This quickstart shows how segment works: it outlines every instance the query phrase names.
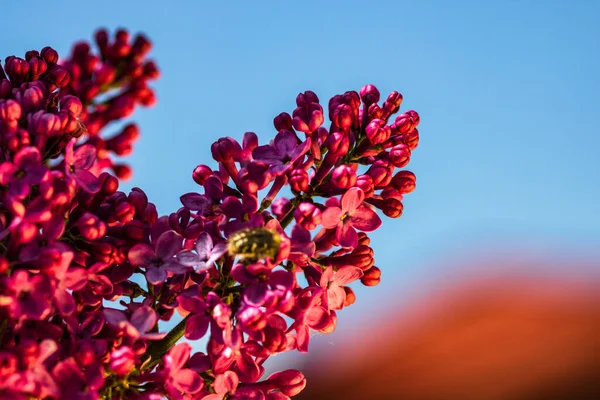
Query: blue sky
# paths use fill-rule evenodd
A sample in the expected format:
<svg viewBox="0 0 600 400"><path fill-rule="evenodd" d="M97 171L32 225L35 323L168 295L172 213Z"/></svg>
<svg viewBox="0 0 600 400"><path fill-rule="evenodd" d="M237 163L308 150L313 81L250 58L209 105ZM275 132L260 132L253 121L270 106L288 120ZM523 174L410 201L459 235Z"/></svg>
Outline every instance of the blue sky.
<svg viewBox="0 0 600 400"><path fill-rule="evenodd" d="M357 2L353 1L253 2L166 2L150 1L54 2L5 0L2 5L2 30L0 48L3 57L51 45L65 55L74 39L89 38L98 26L144 31L154 42L153 54L163 73L156 85L159 105L135 114L143 132L131 161L135 169L133 180L123 187L141 186L163 214L179 208L179 195L197 189L190 177L193 167L210 159L210 144L220 136L241 137L245 131L255 131L264 142L275 134L271 119L281 111L293 111L295 95L310 88L325 102L333 95L373 82L384 95L395 89L404 94L403 110L416 109L421 116L421 141L409 166L418 176L418 188L405 199L405 215L398 220L388 220L373 237L377 263L385 277L380 289L358 288L359 306L355 314L372 306L384 295L411 288L416 282L441 272L434 267L445 259L492 247L508 249L529 248L544 254L598 254L600 239L600 134L598 123L600 104L600 48L600 3L591 1L469 1Z"/></svg>

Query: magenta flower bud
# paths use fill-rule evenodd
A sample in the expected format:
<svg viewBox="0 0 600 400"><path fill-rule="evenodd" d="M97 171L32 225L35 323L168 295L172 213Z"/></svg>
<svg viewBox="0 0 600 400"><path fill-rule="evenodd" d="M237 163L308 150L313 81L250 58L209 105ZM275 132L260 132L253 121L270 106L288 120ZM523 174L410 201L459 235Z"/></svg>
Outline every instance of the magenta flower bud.
<svg viewBox="0 0 600 400"><path fill-rule="evenodd" d="M30 128L33 132L39 134L49 136L56 134L60 131L62 124L61 119L57 115L41 110L29 116L31 117L29 119Z"/></svg>
<svg viewBox="0 0 600 400"><path fill-rule="evenodd" d="M0 99L3 99L9 97L12 93L12 85L8 79L0 79Z"/></svg>
<svg viewBox="0 0 600 400"><path fill-rule="evenodd" d="M400 193L402 194L406 194L411 192L415 189L416 185L416 178L415 174L409 171L399 171L392 179L390 185Z"/></svg>
<svg viewBox="0 0 600 400"><path fill-rule="evenodd" d="M140 188L134 187L131 191L127 197L127 201L134 206L135 210L136 216L141 216L146 209L149 203L148 198L144 191Z"/></svg>
<svg viewBox="0 0 600 400"><path fill-rule="evenodd" d="M346 295L345 298L344 303L344 307L347 307L355 303L356 299L356 296L354 292L350 287L346 286L343 287L343 288Z"/></svg>
<svg viewBox="0 0 600 400"><path fill-rule="evenodd" d="M357 178L356 173L350 166L346 165L341 165L334 169L332 173L331 182L338 188L346 189L354 186L356 182Z"/></svg>
<svg viewBox="0 0 600 400"><path fill-rule="evenodd" d="M385 142L389 137L391 133L390 127L385 125L385 121L380 119L374 119L369 123L365 129L366 134L369 140L373 144L377 144Z"/></svg>
<svg viewBox="0 0 600 400"><path fill-rule="evenodd" d="M307 172L303 169L295 169L291 171L289 181L290 186L294 191L299 192L307 191L309 187L309 177Z"/></svg>
<svg viewBox="0 0 600 400"><path fill-rule="evenodd" d="M369 84L361 88L360 92L360 96L363 102L367 107L374 103L377 103L380 99L380 93L377 88L373 85Z"/></svg>
<svg viewBox="0 0 600 400"><path fill-rule="evenodd" d="M19 129L14 132L10 133L5 136L4 141L7 149L15 153L22 148L26 147L31 145L31 138L29 132L23 129Z"/></svg>
<svg viewBox="0 0 600 400"><path fill-rule="evenodd" d="M116 74L116 70L112 65L108 63L104 63L94 72L95 76L95 82L98 86L102 86L111 83L115 78Z"/></svg>
<svg viewBox="0 0 600 400"><path fill-rule="evenodd" d="M120 119L128 117L134 112L135 108L135 99L131 94L125 94L118 97L112 102L110 112L110 116L114 119Z"/></svg>
<svg viewBox="0 0 600 400"><path fill-rule="evenodd" d="M128 374L132 369L135 365L136 356L131 348L127 346L124 346L117 349L113 350L110 356L110 367L116 374L120 376L124 376Z"/></svg>
<svg viewBox="0 0 600 400"><path fill-rule="evenodd" d="M342 156L348 153L349 147L349 140L346 134L338 131L338 132L331 133L327 139L326 145L329 151L333 155L338 156Z"/></svg>
<svg viewBox="0 0 600 400"><path fill-rule="evenodd" d="M309 90L299 94L298 95L296 99L296 103L298 107L304 107L308 106L312 103L319 103L319 100L317 95L313 92Z"/></svg>
<svg viewBox="0 0 600 400"><path fill-rule="evenodd" d="M53 65L57 63L59 58L57 51L52 48L47 46L42 49L40 55L48 65Z"/></svg>
<svg viewBox="0 0 600 400"><path fill-rule="evenodd" d="M274 126L277 131L286 130L292 130L292 117L288 114L289 113L283 112L276 116L273 121L274 125Z"/></svg>
<svg viewBox="0 0 600 400"><path fill-rule="evenodd" d="M374 103L369 106L367 113L369 119L383 119L383 117L384 111L378 104Z"/></svg>
<svg viewBox="0 0 600 400"><path fill-rule="evenodd" d="M139 34L135 36L132 49L132 55L134 59L141 60L150 52L152 48L152 44L146 36L142 34Z"/></svg>
<svg viewBox="0 0 600 400"><path fill-rule="evenodd" d="M395 130L402 134L409 133L416 128L420 121L420 117L416 111L410 110L396 117L394 124Z"/></svg>
<svg viewBox="0 0 600 400"><path fill-rule="evenodd" d="M29 73L32 81L38 80L41 75L46 72L47 68L47 66L46 62L42 59L38 57L35 57L28 61L30 69L29 67L30 72Z"/></svg>
<svg viewBox="0 0 600 400"><path fill-rule="evenodd" d="M108 173L102 172L98 178L100 185L100 193L105 194L103 195L109 196L113 194L117 191L118 187L118 180L113 176Z"/></svg>
<svg viewBox="0 0 600 400"><path fill-rule="evenodd" d="M411 154L410 148L406 145L402 144L398 144L391 149L389 153L389 158L393 165L397 168L402 168L408 164L410 160Z"/></svg>
<svg viewBox="0 0 600 400"><path fill-rule="evenodd" d="M145 232L145 228L143 222L136 220L132 220L123 225L123 236L128 240L132 242L141 242L144 240Z"/></svg>
<svg viewBox="0 0 600 400"><path fill-rule="evenodd" d="M231 160L237 157L242 151L241 147L238 142L234 139L230 137L227 137L219 139L211 145L211 150L214 161L223 162Z"/></svg>
<svg viewBox="0 0 600 400"><path fill-rule="evenodd" d="M152 61L147 61L143 66L143 73L145 78L149 80L151 80L158 79L160 76L160 72L158 68L154 62Z"/></svg>
<svg viewBox="0 0 600 400"><path fill-rule="evenodd" d="M386 100L383 105L384 115L385 113L385 119L398 111L402 102L403 98L401 94L395 91L390 94Z"/></svg>
<svg viewBox="0 0 600 400"><path fill-rule="evenodd" d="M374 162L368 170L367 174L373 178L373 183L376 188L379 187L386 186L390 182L392 178L393 166L390 166L389 161L379 159Z"/></svg>
<svg viewBox="0 0 600 400"><path fill-rule="evenodd" d="M365 198L369 198L373 196L374 192L374 182L372 177L368 175L365 174L363 175L358 176L356 181L355 186L360 188L361 189L362 189L365 194Z"/></svg>
<svg viewBox="0 0 600 400"><path fill-rule="evenodd" d="M50 71L48 77L49 81L57 87L60 88L67 86L70 80L70 76L67 70L61 66L55 65ZM49 88L49 91L53 91L53 90Z"/></svg>
<svg viewBox="0 0 600 400"><path fill-rule="evenodd" d="M4 121L7 126L12 127L16 127L18 121L22 115L22 106L14 100L10 99L0 101L0 118Z"/></svg>
<svg viewBox="0 0 600 400"><path fill-rule="evenodd" d="M419 141L419 133L417 128L415 128L410 132L402 135L402 141L409 147L411 151L417 148Z"/></svg>
<svg viewBox="0 0 600 400"><path fill-rule="evenodd" d="M331 120L338 128L344 132L348 132L352 126L353 123L354 113L353 109L347 104L339 104L334 110L331 116Z"/></svg>
<svg viewBox="0 0 600 400"><path fill-rule="evenodd" d="M97 30L94 35L94 40L100 49L103 55L104 54L105 54L108 46L109 40L109 35L107 31L107 30L102 28Z"/></svg>
<svg viewBox="0 0 600 400"><path fill-rule="evenodd" d="M320 105L316 103L313 103L305 107L299 107L294 110L293 115L293 127L298 131L306 133L310 133L316 130L322 124L324 120L323 111Z"/></svg>
<svg viewBox="0 0 600 400"><path fill-rule="evenodd" d="M402 215L403 211L403 205L401 201L393 197L389 197L383 201L380 208L385 215L391 218L398 218Z"/></svg>
<svg viewBox="0 0 600 400"><path fill-rule="evenodd" d="M79 117L83 110L83 106L79 98L75 96L71 95L67 95L61 99L60 104L61 110L68 110L72 112L75 117Z"/></svg>
<svg viewBox="0 0 600 400"><path fill-rule="evenodd" d="M364 274L360 279L362 284L366 286L375 286L379 284L381 279L381 271L378 267L374 266L373 267L364 272Z"/></svg>
<svg viewBox="0 0 600 400"><path fill-rule="evenodd" d="M362 233L367 240L359 239L359 244L350 254L346 254L341 256L331 257L327 260L328 264L337 267L342 267L347 265L351 265L359 268L364 271L370 269L374 263L374 252L372 248L368 246L368 237Z"/></svg>
<svg viewBox="0 0 600 400"><path fill-rule="evenodd" d="M202 186L206 181L207 178L213 174L213 172L210 167L206 166L207 165L200 164L193 170L192 177L194 181L198 184Z"/></svg>
<svg viewBox="0 0 600 400"><path fill-rule="evenodd" d="M12 83L16 85L20 84L25 81L30 68L29 64L26 60L16 57L12 56L6 58L6 64L4 68L6 73L12 82Z"/></svg>
<svg viewBox="0 0 600 400"><path fill-rule="evenodd" d="M284 197L279 197L272 203L271 208L272 213L276 216L279 221L292 209L291 201Z"/></svg>
<svg viewBox="0 0 600 400"><path fill-rule="evenodd" d="M45 106L45 95L43 90L38 86L31 86L24 91L20 100L23 110L27 112L28 111L38 110Z"/></svg>
<svg viewBox="0 0 600 400"><path fill-rule="evenodd" d="M32 58L39 57L40 55L38 51L36 50L30 50L25 53L25 60L29 62Z"/></svg>
<svg viewBox="0 0 600 400"><path fill-rule="evenodd" d="M85 239L93 241L93 240L97 240L105 236L106 232L106 224L99 219L96 215L86 212L79 218L75 225L79 231L79 232Z"/></svg>
<svg viewBox="0 0 600 400"><path fill-rule="evenodd" d="M299 371L295 370L287 370L275 373L268 378L267 380L272 382L283 394L291 397L297 395L305 388L306 384L306 379L303 374Z"/></svg>
<svg viewBox="0 0 600 400"><path fill-rule="evenodd" d="M316 228L321 223L322 219L322 214L320 209L313 204L306 202L302 202L294 212L294 217L297 223L304 228L308 230L312 230Z"/></svg>

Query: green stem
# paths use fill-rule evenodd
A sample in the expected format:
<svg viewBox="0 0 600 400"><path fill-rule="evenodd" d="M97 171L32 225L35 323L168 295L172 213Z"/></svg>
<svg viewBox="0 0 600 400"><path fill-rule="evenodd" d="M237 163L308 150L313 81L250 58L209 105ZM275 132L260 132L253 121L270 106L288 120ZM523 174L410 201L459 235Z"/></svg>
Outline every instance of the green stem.
<svg viewBox="0 0 600 400"><path fill-rule="evenodd" d="M182 320L161 340L153 342L148 348L147 354L151 361L144 366L144 370L152 369L155 365L159 363L163 356L183 337L187 318L190 316L188 315Z"/></svg>

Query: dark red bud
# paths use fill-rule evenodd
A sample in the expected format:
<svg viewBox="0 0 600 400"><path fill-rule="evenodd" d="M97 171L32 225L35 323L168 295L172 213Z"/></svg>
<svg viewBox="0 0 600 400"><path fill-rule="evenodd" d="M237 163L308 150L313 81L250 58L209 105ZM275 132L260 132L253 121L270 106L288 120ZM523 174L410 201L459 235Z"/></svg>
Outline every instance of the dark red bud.
<svg viewBox="0 0 600 400"><path fill-rule="evenodd" d="M361 283L366 286L375 286L379 284L381 279L381 271L378 267L374 266L373 267L364 272L363 278L362 276L361 279Z"/></svg>

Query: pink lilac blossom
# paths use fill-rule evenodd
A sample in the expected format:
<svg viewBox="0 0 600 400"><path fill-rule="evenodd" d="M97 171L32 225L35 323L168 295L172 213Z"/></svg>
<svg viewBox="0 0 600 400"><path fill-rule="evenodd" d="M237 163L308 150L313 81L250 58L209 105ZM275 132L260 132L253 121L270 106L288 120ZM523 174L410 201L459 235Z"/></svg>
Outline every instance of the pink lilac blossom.
<svg viewBox="0 0 600 400"><path fill-rule="evenodd" d="M418 145L419 115L411 109L394 118L404 98L394 91L383 102L375 85L333 96L324 108L314 91L298 94L295 109L274 117L275 137L270 143L261 144L255 132L245 132L241 143L231 137L220 138L210 147L215 165L198 164L191 176L200 189L180 196L182 208L161 217L142 189L119 192L119 183L131 176L132 168L114 158L129 155L140 135L140 128L128 119L138 106L150 106L157 102L150 82L161 75L155 63L147 58L152 46L144 35L132 36L123 28L112 34L100 29L94 37L95 45L79 41L65 60L51 47L26 52L24 59L10 55L0 67L0 348L0 398L15 399L231 399L285 400L298 394L307 384L302 372L289 369L264 378L264 364L274 354L290 351L308 352L312 334L333 332L341 310L353 304L361 293L353 285L376 286L382 278L367 234L382 225L380 214L393 218L402 216L404 197L416 188L416 176L405 168ZM184 336L188 341L209 340L205 352L180 341ZM111 127L116 121L124 123L117 133Z"/></svg>

